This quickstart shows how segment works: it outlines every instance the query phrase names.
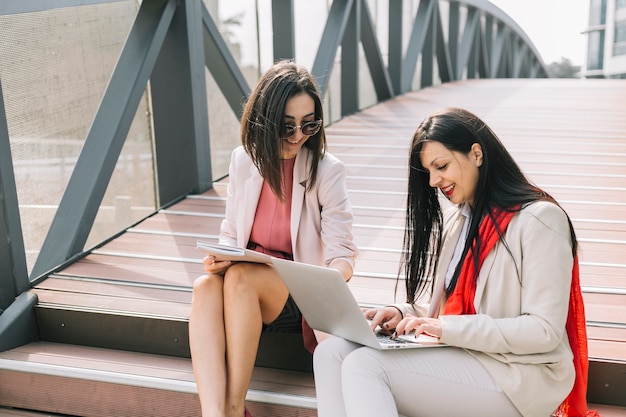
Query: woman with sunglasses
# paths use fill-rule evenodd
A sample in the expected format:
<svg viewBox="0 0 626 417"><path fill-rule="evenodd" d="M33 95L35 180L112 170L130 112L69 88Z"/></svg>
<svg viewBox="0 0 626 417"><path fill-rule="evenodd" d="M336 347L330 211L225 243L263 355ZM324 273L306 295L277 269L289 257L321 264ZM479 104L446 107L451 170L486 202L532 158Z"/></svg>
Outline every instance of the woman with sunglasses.
<svg viewBox="0 0 626 417"><path fill-rule="evenodd" d="M414 135L409 154L408 202L404 243L407 303L366 310L364 314L376 328L402 334L429 334L449 346L387 351L379 351L337 338L325 339L315 351L314 366L319 417L398 417L482 416L517 417L598 415L586 409L587 347L585 321L578 272L576 235L569 217L549 194L529 182L492 130L477 116L463 109L449 108L435 113L420 124Z"/></svg>
<svg viewBox="0 0 626 417"><path fill-rule="evenodd" d="M352 212L347 193L344 164L327 152L321 96L312 75L305 69L290 61L281 61L272 66L261 78L245 105L241 121L242 145L233 151L230 166L225 218L222 223L219 238L219 243L248 248L278 257L337 269L349 281L358 251L352 240ZM220 262L209 256L203 260L207 274L194 281L189 331L193 369L197 384L203 417L233 417L250 416L244 404L254 365L261 333L267 331L302 333L304 346L312 352L317 342L275 269L265 264Z"/></svg>

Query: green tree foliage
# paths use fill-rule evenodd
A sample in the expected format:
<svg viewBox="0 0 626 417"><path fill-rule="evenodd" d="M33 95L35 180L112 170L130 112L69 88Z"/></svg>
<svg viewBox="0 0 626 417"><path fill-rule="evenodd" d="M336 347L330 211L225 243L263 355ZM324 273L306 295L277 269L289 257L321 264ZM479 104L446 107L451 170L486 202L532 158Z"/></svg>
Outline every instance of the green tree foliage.
<svg viewBox="0 0 626 417"><path fill-rule="evenodd" d="M549 71L552 77L557 78L580 78L580 66L573 65L570 59L562 57L560 62L554 62L548 65Z"/></svg>

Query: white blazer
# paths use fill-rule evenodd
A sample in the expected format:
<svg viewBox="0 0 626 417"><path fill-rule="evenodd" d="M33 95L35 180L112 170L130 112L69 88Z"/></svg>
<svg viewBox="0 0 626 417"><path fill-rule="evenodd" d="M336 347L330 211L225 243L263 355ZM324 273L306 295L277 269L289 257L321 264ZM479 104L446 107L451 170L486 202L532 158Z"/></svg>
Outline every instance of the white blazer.
<svg viewBox="0 0 626 417"><path fill-rule="evenodd" d="M323 266L329 266L334 259L343 259L353 268L359 251L353 241L352 228L353 217L345 180L345 164L327 152L319 163L316 182L310 191L306 192L306 183L309 170L311 155L308 149L303 147L297 155L294 167L290 230L294 260L300 262ZM225 218L221 225L219 240L222 244L241 247L247 247L264 179L242 146L238 146L232 153L230 165Z"/></svg>
<svg viewBox="0 0 626 417"><path fill-rule="evenodd" d="M525 207L513 217L505 233L505 238L512 255L500 241L486 258L479 273L474 303L476 315L440 316L442 328L441 342L465 349L481 362L524 417L546 416L553 412L571 391L575 377L572 353L564 327L568 312L573 262L572 249L568 222L565 213L557 206L548 202L536 202ZM408 312L419 315L438 316L443 295L445 276L464 221L460 207L453 207L444 213L444 237L430 306L400 305L404 315Z"/></svg>

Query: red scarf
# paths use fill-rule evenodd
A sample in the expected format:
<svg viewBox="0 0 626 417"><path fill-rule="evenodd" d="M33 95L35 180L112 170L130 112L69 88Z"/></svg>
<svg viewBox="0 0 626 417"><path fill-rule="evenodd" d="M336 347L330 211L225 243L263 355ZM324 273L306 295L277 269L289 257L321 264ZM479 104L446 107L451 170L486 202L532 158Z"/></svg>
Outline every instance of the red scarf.
<svg viewBox="0 0 626 417"><path fill-rule="evenodd" d="M580 287L578 260L575 256L572 272L572 277L568 315L566 323L566 329L573 354L573 359L576 375L573 389L554 414L555 417L601 417L596 411L587 410L586 398L588 370L588 359L586 325L582 295ZM444 308L443 315L475 314L474 303L476 288L477 276L472 254L475 249L475 242L468 252L463 262L457 283ZM495 208L492 212L493 218L497 224L497 228L490 216L485 216L478 230L481 243L478 256L478 270L480 270L484 260L499 240L498 230L504 233L515 212L508 212Z"/></svg>

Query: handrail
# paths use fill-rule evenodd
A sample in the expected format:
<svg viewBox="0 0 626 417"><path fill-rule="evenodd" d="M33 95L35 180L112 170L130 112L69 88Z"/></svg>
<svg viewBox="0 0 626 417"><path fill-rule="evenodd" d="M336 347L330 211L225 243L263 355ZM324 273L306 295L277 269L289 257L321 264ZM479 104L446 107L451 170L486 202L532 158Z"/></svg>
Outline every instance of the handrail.
<svg viewBox="0 0 626 417"><path fill-rule="evenodd" d="M142 94L150 80L154 127L156 182L159 199L157 207L164 207L184 195L204 191L212 185L210 147L207 141L209 117L206 108L206 87L202 76L207 68L213 76L236 117L240 117L242 104L250 88L205 4L199 0L143 0L139 9L85 141L82 150L30 276L24 269L25 258L19 206L15 194L15 180L7 173L0 177L0 190L5 197L0 202L0 229L7 235L6 250L1 246L0 289L9 289L9 296L0 299L0 310L7 308L13 298L30 286L30 282L43 277L82 253ZM360 110L360 75L363 64L367 66L378 102L409 91L440 83L469 78L529 77L548 77L548 71L535 47L520 27L500 9L485 0L420 0L410 30L405 30L406 6L404 1L387 0L388 33L379 34L367 0L333 0L311 70L325 95L330 91L329 80L337 65L341 65L340 117ZM274 59L294 58L295 52L294 0L273 0L274 33L280 33L280 39L274 39ZM117 0L6 0L0 3L0 16L121 1ZM0 154L5 159L11 155L7 131L0 129ZM0 120L7 120L3 104L0 108ZM186 130L176 135L172 126ZM381 35L387 38L387 45L380 44Z"/></svg>

